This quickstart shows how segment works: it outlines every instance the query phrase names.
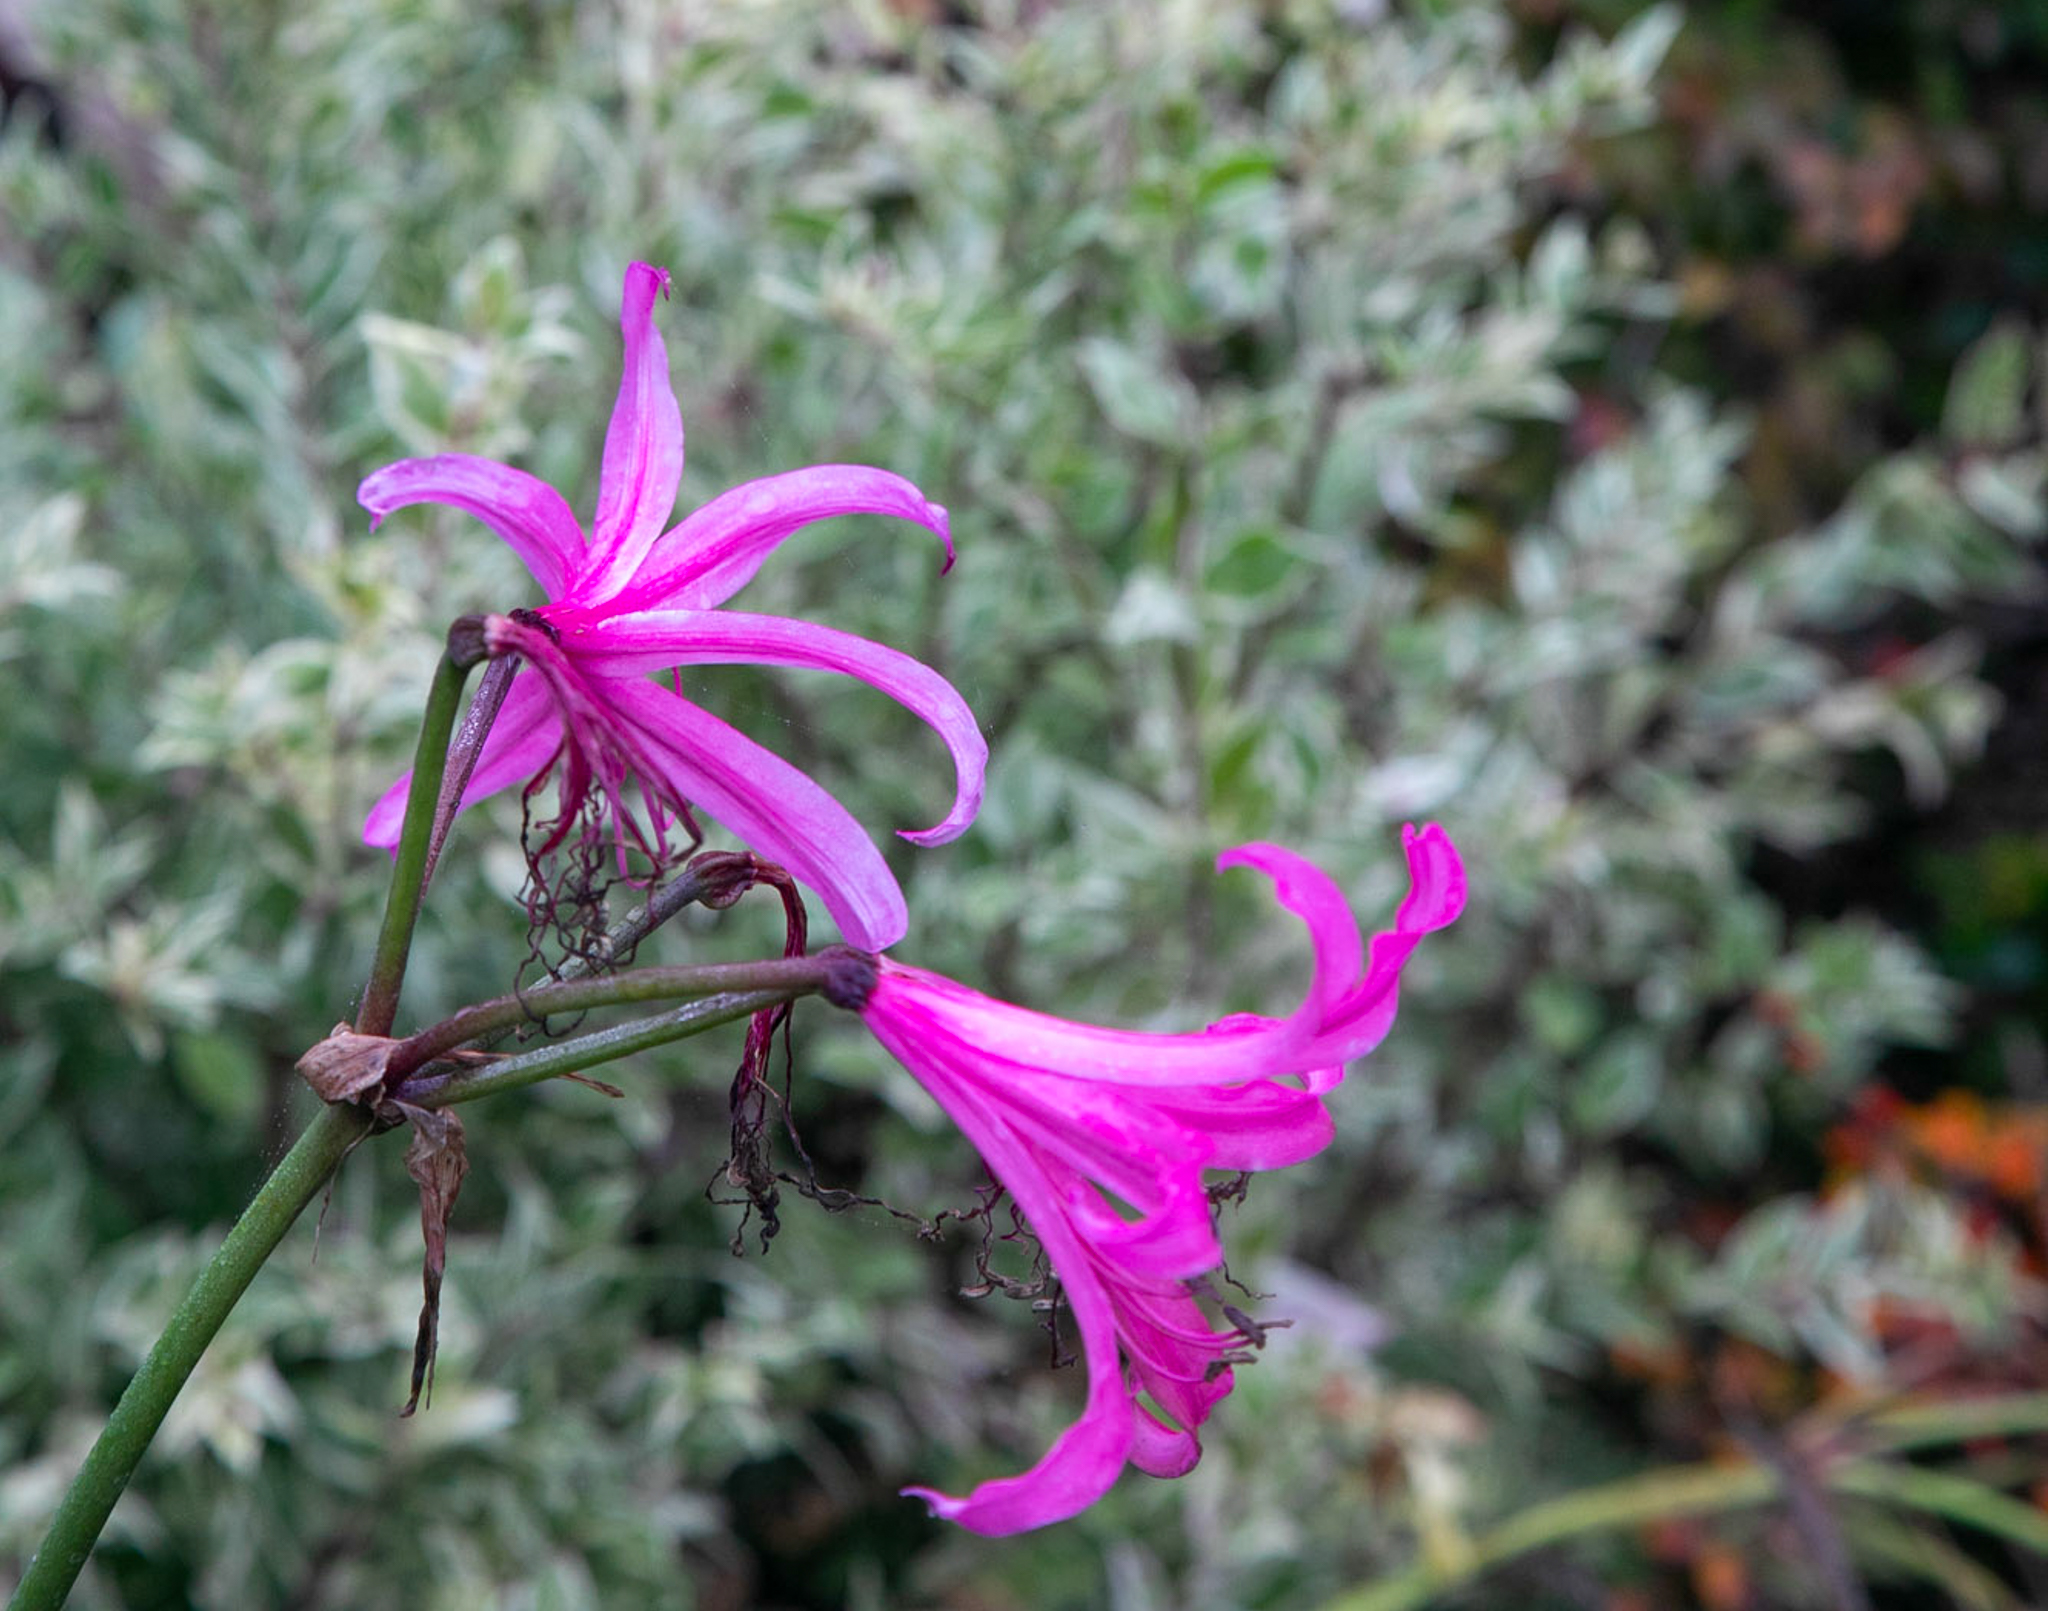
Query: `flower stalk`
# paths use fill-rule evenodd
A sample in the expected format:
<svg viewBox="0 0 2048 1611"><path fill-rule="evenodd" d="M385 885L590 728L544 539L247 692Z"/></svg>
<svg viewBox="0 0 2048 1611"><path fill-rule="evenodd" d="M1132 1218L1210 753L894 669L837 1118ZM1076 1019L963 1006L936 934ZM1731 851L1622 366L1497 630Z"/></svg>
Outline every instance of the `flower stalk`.
<svg viewBox="0 0 2048 1611"><path fill-rule="evenodd" d="M472 1006L398 1043L385 1065L390 1082L400 1083L435 1059L465 1044L560 1013L580 1012L602 1007L745 992L775 996L772 1005L824 989L834 961L830 953L741 963L646 968L543 985ZM579 1046L592 1037L582 1037L564 1046ZM413 1101L411 1087L403 1095Z"/></svg>
<svg viewBox="0 0 2048 1611"><path fill-rule="evenodd" d="M65 1602L116 1503L192 1371L261 1267L348 1153L378 1123L371 1105L325 1103L267 1179L188 1291L123 1393L62 1502L9 1603L9 1611L53 1611ZM705 997L666 1013L492 1063L417 1080L404 1092L409 1105L432 1109L480 1099L692 1035L829 988L847 959L827 953L748 964L634 970L623 974L566 980L477 1006L396 1045L394 1076L417 1070L448 1049L549 1013L684 996ZM486 651L472 620L456 622L429 690L384 918L356 1024L358 1035L387 1036L395 1018L412 937L433 860L451 815L441 787L467 672ZM657 890L608 937L627 950L687 903L729 892L752 866L751 857L707 858ZM465 749L480 743L486 729L464 730Z"/></svg>
<svg viewBox="0 0 2048 1611"><path fill-rule="evenodd" d="M403 1095L408 1105L429 1109L445 1108L518 1089L615 1060L739 1020L794 999L819 987L730 991L688 1003L669 1011L480 1066L429 1076L408 1084Z"/></svg>
<svg viewBox="0 0 2048 1611"><path fill-rule="evenodd" d="M472 645L466 618L450 628L448 649L438 664L429 691L412 775L415 784L409 795L393 863L392 879L370 974L355 1022L358 1033L386 1036L394 1022L413 935L424 895L441 786L462 691L469 670L484 653L479 639Z"/></svg>
<svg viewBox="0 0 2048 1611"><path fill-rule="evenodd" d="M334 1102L321 1107L194 1282L121 1398L55 1515L9 1606L9 1611L53 1611L63 1604L118 1499L193 1369L256 1274L352 1147L371 1132L376 1122L370 1107ZM697 968L645 969L634 974L568 982L527 994L529 1003L545 997L554 1011L717 989L674 1010L486 1065L428 1077L407 1087L404 1100L412 1106L434 1110L497 1095L713 1029L828 987L834 959L823 956ZM488 1003L447 1022L475 1026L506 1003Z"/></svg>
<svg viewBox="0 0 2048 1611"><path fill-rule="evenodd" d="M123 1394L60 1505L10 1604L10 1611L52 1611L64 1602L115 1504L192 1370L253 1278L350 1149L373 1128L368 1110L346 1105L323 1106L273 1172L188 1291Z"/></svg>

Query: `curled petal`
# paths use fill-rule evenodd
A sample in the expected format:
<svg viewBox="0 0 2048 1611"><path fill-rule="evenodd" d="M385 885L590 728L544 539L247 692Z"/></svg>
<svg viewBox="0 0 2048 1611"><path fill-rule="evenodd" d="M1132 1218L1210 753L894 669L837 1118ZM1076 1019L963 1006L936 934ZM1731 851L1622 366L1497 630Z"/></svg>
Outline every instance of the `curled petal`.
<svg viewBox="0 0 2048 1611"><path fill-rule="evenodd" d="M1102 1256L1111 1257L1125 1274L1171 1280L1198 1275L1217 1267L1222 1261L1222 1251L1209 1218L1207 1198L1196 1181L1188 1181L1192 1188L1158 1211L1128 1221L1109 1208L1091 1187L1077 1186L1067 1194L1064 1211Z"/></svg>
<svg viewBox="0 0 2048 1611"><path fill-rule="evenodd" d="M545 770L562 741L562 728L543 682L529 670L522 670L513 680L462 795L461 810L506 787L529 780ZM409 769L389 788L372 809L364 825L363 838L369 844L389 849L397 844L413 776Z"/></svg>
<svg viewBox="0 0 2048 1611"><path fill-rule="evenodd" d="M865 831L835 799L805 774L684 698L644 681L606 679L608 696L633 726L645 763L661 770L667 791L702 808L762 857L779 864L817 893L847 941L858 949L879 951L900 940L907 927L907 911L900 888Z"/></svg>
<svg viewBox="0 0 2048 1611"><path fill-rule="evenodd" d="M1134 1435L1129 1461L1150 1475L1163 1478L1178 1478L1193 1470L1200 1458L1200 1445L1193 1433L1167 1425L1143 1406L1138 1405L1134 1424Z"/></svg>
<svg viewBox="0 0 2048 1611"><path fill-rule="evenodd" d="M666 293L670 278L665 271L637 261L627 269L621 313L624 359L621 382L605 443L589 561L573 592L577 602L592 602L614 596L632 578L673 510L684 464L684 431L670 379L666 347L651 315L656 297Z"/></svg>
<svg viewBox="0 0 2048 1611"><path fill-rule="evenodd" d="M1283 846L1255 841L1224 852L1217 859L1218 871L1243 865L1259 871L1271 881L1279 903L1304 921L1310 933L1314 954L1313 978L1305 1010L1318 1023L1327 1017L1343 993L1357 980L1363 966L1364 948L1357 921L1342 890L1319 866Z"/></svg>
<svg viewBox="0 0 2048 1611"><path fill-rule="evenodd" d="M1288 1025L1263 1020L1258 1027L1234 1027L1213 1033L1159 1034L1079 1024L989 998L940 976L892 962L890 968L919 978L935 995L946 997L948 1020L965 1040L1002 1049L1007 1060L1087 1078L1142 1087L1182 1085L1192 1081L1234 1083L1272 1072L1273 1047L1290 1039Z"/></svg>
<svg viewBox="0 0 2048 1611"><path fill-rule="evenodd" d="M1298 1089L1265 1079L1235 1086L1193 1087L1185 1091L1147 1093L1147 1106L1163 1118L1210 1137L1214 1145L1208 1166L1224 1170L1263 1170L1291 1165L1318 1154L1334 1139L1334 1125L1318 1091L1311 1088Z"/></svg>
<svg viewBox="0 0 2048 1611"><path fill-rule="evenodd" d="M1369 1052L1386 1036L1396 1013L1400 973L1424 934L1444 928L1457 919L1465 905L1467 885L1462 862L1450 838L1438 824L1404 828L1403 837L1412 887L1398 910L1394 929L1373 936L1363 976L1329 1005L1325 1019L1303 1054L1315 1065L1340 1064Z"/></svg>
<svg viewBox="0 0 2048 1611"><path fill-rule="evenodd" d="M1331 1088L1335 1066L1372 1049L1392 1021L1397 976L1421 935L1451 923L1463 908L1465 880L1455 849L1440 826L1403 830L1413 885L1396 916L1397 927L1363 947L1347 907L1339 919L1336 884L1304 862L1272 856L1277 847L1250 846L1242 864L1283 874L1276 882L1283 899L1308 922L1317 957L1315 980L1303 1008L1287 1021L1238 1014L1198 1034L1166 1035L1082 1025L989 998L948 979L892 964L921 978L934 996L946 998L949 1025L965 1039L1001 1049L1010 1061L1084 1078L1138 1086L1183 1086L1190 1082L1235 1084L1283 1073L1301 1074L1312 1092ZM1369 957L1361 976L1360 955Z"/></svg>
<svg viewBox="0 0 2048 1611"><path fill-rule="evenodd" d="M799 528L827 518L861 512L893 516L920 523L941 538L949 569L954 557L947 510L929 501L907 478L865 466L820 465L762 478L734 487L688 515L664 537L649 558L646 577L635 584L626 603L634 609L665 607L708 609L723 602L748 582L771 551Z"/></svg>
<svg viewBox="0 0 2048 1611"><path fill-rule="evenodd" d="M585 621L566 617L561 624L567 646L617 672L662 670L681 665L724 664L773 664L834 671L860 679L892 697L930 725L950 749L956 771L956 796L947 818L931 829L904 832L901 837L926 845L948 842L964 832L978 811L983 794L988 747L969 706L947 680L915 658L854 635L793 619L728 611L652 610Z"/></svg>
<svg viewBox="0 0 2048 1611"><path fill-rule="evenodd" d="M1090 1382L1085 1410L1032 1468L1018 1475L985 1482L961 1498L922 1488L906 1488L904 1494L924 1500L935 1514L983 1535L1001 1536L1061 1521L1088 1507L1110 1489L1129 1457L1135 1432L1134 1406L1120 1364L1114 1306L1082 1241L1058 1210L1059 1188L1032 1148L1016 1137L967 1073L915 1051L921 1016L912 1005L907 1012L876 1011L872 996L866 1018L880 1041L912 1068L1023 1208L1053 1266L1061 1272L1062 1291L1079 1327Z"/></svg>
<svg viewBox="0 0 2048 1611"><path fill-rule="evenodd" d="M1467 880L1462 860L1444 828L1434 822L1421 827L1403 826L1403 843L1411 874L1411 890L1397 914L1397 928L1403 932L1422 933L1441 930L1462 915L1467 899Z"/></svg>
<svg viewBox="0 0 2048 1611"><path fill-rule="evenodd" d="M373 517L372 530L392 510L422 503L436 503L461 510L488 525L511 547L551 598L558 596L583 557L583 532L568 504L553 487L518 469L473 455L453 453L395 462L374 472L359 485L358 501Z"/></svg>

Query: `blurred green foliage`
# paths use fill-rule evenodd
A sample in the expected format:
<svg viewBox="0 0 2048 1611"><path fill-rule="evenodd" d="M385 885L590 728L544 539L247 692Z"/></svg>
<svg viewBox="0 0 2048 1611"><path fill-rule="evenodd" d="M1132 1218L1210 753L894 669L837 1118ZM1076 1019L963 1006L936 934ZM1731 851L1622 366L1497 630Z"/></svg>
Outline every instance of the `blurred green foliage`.
<svg viewBox="0 0 2048 1611"><path fill-rule="evenodd" d="M1069 1526L991 1545L926 1522L900 1483L962 1484L1034 1459L1076 1394L1025 1313L959 1300L970 1250L925 1248L883 1214L793 1214L768 1258L731 1257L732 1215L705 1202L737 1039L631 1065L626 1101L551 1089L476 1113L432 1410L396 1421L417 1296L417 1212L394 1148L369 1148L263 1278L179 1406L76 1597L81 1606L1299 1606L1435 1551L1520 1504L1896 1391L2039 1382L2041 1204L1972 1195L1911 1122L1856 1106L1901 1047L1944 1059L2003 943L2042 943L2039 832L1931 862L1945 972L1860 889L1812 902L1785 871L1944 797L1998 718L1966 612L2032 588L2043 509L2043 328L2020 307L1929 353L1878 334L1828 345L1826 397L1889 398L1902 371L1939 394L1813 451L1724 356L1771 264L1706 264L1684 207L1737 207L1672 157L1673 101L1746 7L1696 20L1660 82L1676 12L1285 1L1138 6L376 4L222 7L84 0L32 8L14 48L44 86L0 132L0 658L17 693L0 712L0 1564L28 1548L122 1380L299 1111L290 1062L347 1009L368 957L384 868L354 830L405 755L442 625L527 596L516 561L460 516L416 510L367 534L352 485L391 456L456 448L517 460L589 508L615 373L618 276L634 256L674 272L662 318L691 442L686 502L757 474L838 459L898 469L952 508L961 564L941 580L926 542L850 521L793 540L745 596L908 648L956 680L993 735L989 802L973 834L941 852L892 851L915 915L902 955L1063 1015L1180 1028L1299 988L1299 935L1212 854L1254 836L1315 855L1376 920L1396 897L1398 824L1442 819L1471 860L1473 910L1419 957L1396 1034L1340 1093L1338 1146L1230 1211L1235 1267L1294 1320L1213 1421L1203 1466L1173 1485L1136 1478ZM825 1177L921 1211L972 1201L976 1161L904 1076L820 1008L799 1015L796 1110ZM930 821L947 787L936 744L860 689L716 671L695 690L828 783L877 831ZM515 808L464 820L428 906L405 1021L503 990L523 955ZM1715 1602L1718 1549L1793 1525L1770 1517L1701 1537L1619 1538L1526 1574L1522 1601L1680 1606ZM1958 1582L1943 1539L1866 1498L1839 1501L1860 1570ZM664 958L773 950L772 915L736 911L663 934ZM1797 1546L1745 1588L1772 1604L1824 1603L1827 1585Z"/></svg>

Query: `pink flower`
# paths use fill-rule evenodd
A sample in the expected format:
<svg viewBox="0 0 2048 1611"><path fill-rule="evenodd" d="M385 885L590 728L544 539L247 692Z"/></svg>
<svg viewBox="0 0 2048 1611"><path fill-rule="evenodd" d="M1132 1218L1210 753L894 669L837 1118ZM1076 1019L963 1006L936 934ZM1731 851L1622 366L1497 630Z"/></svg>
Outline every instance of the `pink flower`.
<svg viewBox="0 0 2048 1611"><path fill-rule="evenodd" d="M873 842L839 803L808 776L675 692L647 680L647 673L688 665L750 663L825 669L855 676L891 695L933 727L949 747L957 773L954 806L937 826L903 836L924 845L950 841L969 825L981 802L987 746L966 703L943 677L909 656L853 635L785 618L718 610L788 535L812 522L847 513L887 513L926 526L953 554L946 512L904 478L875 468L819 465L742 484L667 527L684 467L684 432L652 306L669 283L665 271L635 262L626 273L622 313L625 369L603 452L598 503L588 537L561 494L524 471L467 454L445 454L386 465L363 481L358 498L378 522L395 509L426 501L458 508L492 527L520 557L548 597L540 607L486 618L490 649L524 658L463 794L463 805L555 771L562 801L554 838L566 834L593 793L611 814L619 844L656 852L673 817L699 805L753 849L817 891L850 944L875 950L899 940L908 922L901 892ZM395 845L411 780L408 772L377 802L363 829L369 844Z"/></svg>
<svg viewBox="0 0 2048 1611"><path fill-rule="evenodd" d="M1411 883L1392 930L1363 942L1340 889L1310 862L1275 845L1251 844L1219 857L1219 866L1251 866L1272 879L1278 899L1307 923L1316 956L1312 984L1302 1007L1285 1020L1239 1015L1198 1034L1148 1035L1076 1024L994 1000L944 978L882 958L861 1012L873 1033L962 1128L1021 1208L1053 1267L1079 1327L1089 1378L1086 1410L1029 1472L984 1483L962 1499L910 1488L939 1514L984 1535L1018 1532L1072 1516L1105 1494L1127 1461L1156 1476L1184 1475L1199 1459L1198 1428L1232 1385L1231 1366L1257 1338L1243 1329L1218 1330L1188 1284L1223 1263L1202 1171L1268 1169L1301 1161L1327 1146L1333 1130L1323 1099L1341 1078L1341 1064L1374 1048L1392 1025L1400 971L1422 935L1453 922L1465 903L1464 869L1448 836L1434 825L1403 832Z"/></svg>

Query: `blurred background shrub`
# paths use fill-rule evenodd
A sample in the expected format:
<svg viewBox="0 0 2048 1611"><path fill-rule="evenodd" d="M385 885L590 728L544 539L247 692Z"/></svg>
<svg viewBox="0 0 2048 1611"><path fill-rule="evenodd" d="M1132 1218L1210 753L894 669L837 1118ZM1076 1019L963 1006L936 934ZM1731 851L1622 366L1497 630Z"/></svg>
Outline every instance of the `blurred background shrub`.
<svg viewBox="0 0 2048 1611"><path fill-rule="evenodd" d="M385 875L355 829L406 753L442 625L526 597L517 563L462 517L414 510L368 535L353 484L390 457L456 448L513 459L591 506L627 259L674 272L662 318L690 439L686 505L747 477L834 459L896 468L953 509L959 568L884 523L841 522L793 540L744 599L902 645L953 676L987 723L996 756L980 825L942 852L893 851L915 914L903 955L1060 1014L1166 1028L1288 998L1307 961L1295 930L1211 856L1250 836L1292 843L1334 870L1371 920L1395 900L1399 823L1441 819L1470 857L1473 910L1420 958L1395 1036L1340 1094L1336 1148L1227 1210L1236 1271L1291 1320L1218 1417L1188 1480L1126 1483L1074 1524L994 1544L928 1522L899 1484L962 1485L1034 1459L1078 1391L1022 1305L965 1301L972 1247L928 1248L882 1212L792 1212L768 1256L707 1199L738 1037L631 1064L623 1103L564 1088L476 1113L432 1411L396 1422L416 1297L416 1210L394 1148L368 1149L262 1279L183 1400L76 1597L80 1606L1301 1606L1421 1562L1455 1576L1490 1520L1633 1472L1724 1456L1787 1472L1792 1502L1626 1527L1518 1559L1461 1603L1644 1608L2039 1603L2040 1442L1991 1436L1903 1467L1905 1489L1817 1498L1796 1476L1811 1431L1908 1397L1933 1413L2042 1382L2048 842L2041 820L2043 433L2043 22L2034 9L1922 0L1862 13L1598 0L1037 3L16 4L0 8L0 662L0 1582L32 1541L126 1374L302 1109L290 1062L350 1005ZM795 1109L823 1179L926 1213L973 1203L977 1161L902 1075L820 1009L802 1013ZM909 718L859 689L721 669L693 690L827 781L877 832L932 821L946 796L942 754ZM524 955L514 805L457 834L416 951L408 1020L504 989ZM773 949L773 914L736 911L661 935L666 960Z"/></svg>

